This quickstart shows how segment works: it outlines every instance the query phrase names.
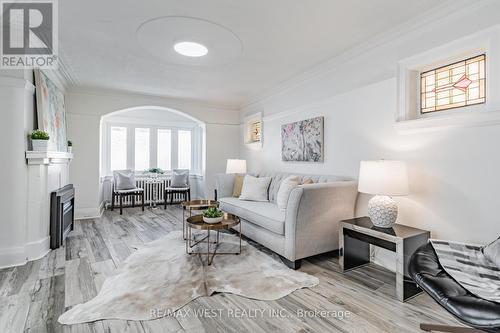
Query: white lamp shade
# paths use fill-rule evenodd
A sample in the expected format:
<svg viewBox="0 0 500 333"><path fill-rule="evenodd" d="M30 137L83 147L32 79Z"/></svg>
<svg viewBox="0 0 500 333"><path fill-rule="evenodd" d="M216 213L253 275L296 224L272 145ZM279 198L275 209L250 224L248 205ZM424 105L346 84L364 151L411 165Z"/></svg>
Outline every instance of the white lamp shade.
<svg viewBox="0 0 500 333"><path fill-rule="evenodd" d="M361 161L360 166L358 190L363 193L379 195L385 195L392 196L405 195L409 194L407 168L406 163L402 161L397 161L380 160L376 161Z"/></svg>
<svg viewBox="0 0 500 333"><path fill-rule="evenodd" d="M227 162L226 170L226 174L242 174L246 173L246 160L234 159L228 159Z"/></svg>

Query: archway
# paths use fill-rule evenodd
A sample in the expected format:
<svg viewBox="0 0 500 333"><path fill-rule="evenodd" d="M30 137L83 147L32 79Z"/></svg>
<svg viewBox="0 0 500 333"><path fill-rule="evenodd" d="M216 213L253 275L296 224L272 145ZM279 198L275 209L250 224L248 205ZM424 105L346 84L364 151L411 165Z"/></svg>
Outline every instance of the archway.
<svg viewBox="0 0 500 333"><path fill-rule="evenodd" d="M102 182L102 195L106 201L107 197L106 180L110 181L113 166L117 169L117 164L112 165L113 152L112 143L117 147L116 139L111 139L111 133L115 133L119 129L123 131L122 144L126 148L118 154L121 158L120 168L136 170L138 174L147 169L158 167L164 169L167 173L176 168L187 168L191 170L195 196L202 197L205 193L205 186L204 182L206 161L206 123L180 110L159 106L144 105L125 108L108 113L102 116L100 120L99 169Z"/></svg>

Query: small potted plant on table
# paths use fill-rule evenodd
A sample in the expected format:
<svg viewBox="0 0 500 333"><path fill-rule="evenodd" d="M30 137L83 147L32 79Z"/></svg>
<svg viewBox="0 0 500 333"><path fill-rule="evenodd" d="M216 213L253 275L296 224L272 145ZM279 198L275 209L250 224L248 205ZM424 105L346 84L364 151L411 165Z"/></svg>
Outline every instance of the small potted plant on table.
<svg viewBox="0 0 500 333"><path fill-rule="evenodd" d="M72 141L70 140L69 139L67 143L68 149L68 153L72 153Z"/></svg>
<svg viewBox="0 0 500 333"><path fill-rule="evenodd" d="M203 221L207 223L218 223L222 221L223 219L224 214L222 211L215 207L211 207L204 211L203 214Z"/></svg>
<svg viewBox="0 0 500 333"><path fill-rule="evenodd" d="M49 138L50 138L48 133L44 131L40 130L35 130L31 132L30 137L32 141L32 145L33 151L47 151L48 143Z"/></svg>

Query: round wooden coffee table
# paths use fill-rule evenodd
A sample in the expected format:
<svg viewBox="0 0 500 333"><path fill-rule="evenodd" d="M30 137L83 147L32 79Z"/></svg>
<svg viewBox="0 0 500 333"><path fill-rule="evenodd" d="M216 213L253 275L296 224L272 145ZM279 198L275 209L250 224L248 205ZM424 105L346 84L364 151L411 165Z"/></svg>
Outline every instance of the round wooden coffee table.
<svg viewBox="0 0 500 333"><path fill-rule="evenodd" d="M206 254L207 258L207 265L211 265L213 259L216 254L221 255L239 255L241 252L241 225L239 217L228 213L224 213L224 217L222 221L217 223L207 223L203 221L203 215L197 215L189 217L186 221L187 229L186 252L188 254L199 254L203 255ZM220 230L227 230L239 224L239 252L216 252L219 244L219 234ZM192 242L192 229L203 230L207 230L207 235L199 240ZM195 252L190 250L199 243L207 243L207 252ZM210 235L211 231L216 231L217 233L215 242L210 243ZM210 244L215 244L213 252L210 251Z"/></svg>
<svg viewBox="0 0 500 333"><path fill-rule="evenodd" d="M189 217L193 216L192 215L192 211L195 210L203 210L207 209L211 207L217 207L219 206L219 202L215 200L203 199L201 200L195 200L185 201L181 203L181 204L183 208L183 215L182 219L183 223L183 239L186 240L186 220L185 216L186 210L189 210Z"/></svg>

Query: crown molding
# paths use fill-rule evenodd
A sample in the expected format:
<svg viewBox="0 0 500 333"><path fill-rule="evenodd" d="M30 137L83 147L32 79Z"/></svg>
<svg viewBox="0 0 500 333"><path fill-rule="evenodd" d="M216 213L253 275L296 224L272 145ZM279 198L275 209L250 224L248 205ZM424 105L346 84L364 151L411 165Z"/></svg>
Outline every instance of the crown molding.
<svg viewBox="0 0 500 333"><path fill-rule="evenodd" d="M74 73L68 65L68 60L65 55L63 50L59 47L58 58L58 65L57 69L51 70L42 69L43 73L48 76L51 81L61 90L66 93L70 86L74 86L77 82L74 77Z"/></svg>
<svg viewBox="0 0 500 333"><path fill-rule="evenodd" d="M447 0L438 6L426 11L401 25L395 27L383 33L379 34L360 44L338 55L328 59L292 76L271 88L266 89L250 98L249 101L241 104L239 109L244 109L263 102L277 95L335 70L342 66L347 62L360 57L372 50L380 47L384 45L404 38L411 33L417 33L429 28L429 25L438 21L442 22L451 20L466 15L470 14L470 12L495 2L495 0L480 0L471 2L466 0Z"/></svg>
<svg viewBox="0 0 500 333"><path fill-rule="evenodd" d="M125 95L129 96L132 94L137 97L154 98L164 99L173 104L172 106L181 106L190 105L202 108L209 108L211 109L238 112L240 111L239 105L233 104L225 104L209 103L194 99L186 99L165 95L148 93L128 90L124 90L104 88L83 86L73 86L68 89L67 93L72 94L84 94L98 96L108 96Z"/></svg>
<svg viewBox="0 0 500 333"><path fill-rule="evenodd" d="M70 88L69 87L78 85L79 83L75 73L72 69L70 62L63 49L60 46L59 51L59 60L58 73L62 80L63 81L65 82L65 86L66 90Z"/></svg>

